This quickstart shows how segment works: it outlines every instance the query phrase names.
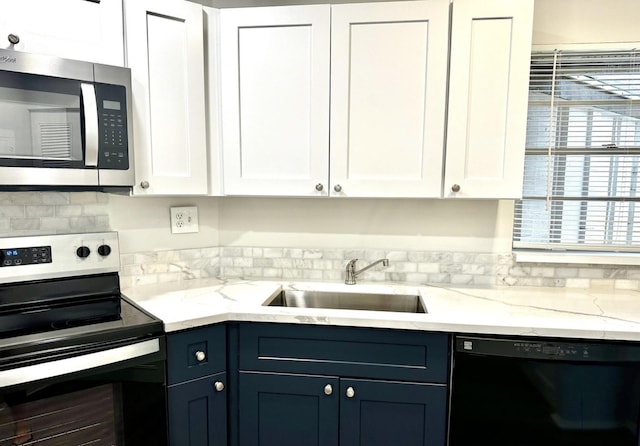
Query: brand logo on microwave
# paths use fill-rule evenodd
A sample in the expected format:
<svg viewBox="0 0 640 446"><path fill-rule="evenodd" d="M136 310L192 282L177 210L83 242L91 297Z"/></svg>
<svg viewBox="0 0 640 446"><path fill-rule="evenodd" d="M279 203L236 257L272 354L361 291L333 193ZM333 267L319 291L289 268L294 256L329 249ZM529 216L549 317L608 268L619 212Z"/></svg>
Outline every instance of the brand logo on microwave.
<svg viewBox="0 0 640 446"><path fill-rule="evenodd" d="M16 57L2 56L0 56L0 63L16 63L17 59Z"/></svg>

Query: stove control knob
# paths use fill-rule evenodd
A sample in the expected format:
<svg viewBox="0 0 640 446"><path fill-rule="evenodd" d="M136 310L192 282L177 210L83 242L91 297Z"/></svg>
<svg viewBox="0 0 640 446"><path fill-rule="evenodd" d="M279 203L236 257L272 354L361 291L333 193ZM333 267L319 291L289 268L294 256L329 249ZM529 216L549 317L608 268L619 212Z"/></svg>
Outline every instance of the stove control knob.
<svg viewBox="0 0 640 446"><path fill-rule="evenodd" d="M91 251L87 246L81 246L77 248L76 253L78 257L82 258L86 258L90 255Z"/></svg>
<svg viewBox="0 0 640 446"><path fill-rule="evenodd" d="M111 252L111 248L109 245L103 244L98 247L98 254L103 257L109 256Z"/></svg>

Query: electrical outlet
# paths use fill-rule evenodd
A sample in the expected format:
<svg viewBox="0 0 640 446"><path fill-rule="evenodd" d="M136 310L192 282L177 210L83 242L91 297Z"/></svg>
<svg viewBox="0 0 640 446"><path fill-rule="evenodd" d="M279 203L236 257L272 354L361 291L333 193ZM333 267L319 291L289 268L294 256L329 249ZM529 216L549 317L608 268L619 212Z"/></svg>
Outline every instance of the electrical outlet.
<svg viewBox="0 0 640 446"><path fill-rule="evenodd" d="M171 233L194 233L199 231L197 206L185 206L183 207L170 207L171 215Z"/></svg>

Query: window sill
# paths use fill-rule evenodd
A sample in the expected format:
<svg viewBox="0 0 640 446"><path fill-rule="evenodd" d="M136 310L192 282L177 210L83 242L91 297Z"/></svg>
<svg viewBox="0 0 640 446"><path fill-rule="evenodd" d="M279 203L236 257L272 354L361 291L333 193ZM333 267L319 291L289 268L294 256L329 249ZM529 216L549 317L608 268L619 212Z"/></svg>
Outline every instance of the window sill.
<svg viewBox="0 0 640 446"><path fill-rule="evenodd" d="M592 264L615 265L640 265L640 253L609 253L564 251L560 252L540 251L519 251L513 250L515 263L550 263L573 264Z"/></svg>

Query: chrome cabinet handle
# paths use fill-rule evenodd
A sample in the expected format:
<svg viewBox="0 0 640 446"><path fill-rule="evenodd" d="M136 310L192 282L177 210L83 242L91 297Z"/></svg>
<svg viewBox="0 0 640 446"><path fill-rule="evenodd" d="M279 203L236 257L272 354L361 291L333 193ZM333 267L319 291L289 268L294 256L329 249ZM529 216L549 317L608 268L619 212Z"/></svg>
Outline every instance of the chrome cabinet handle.
<svg viewBox="0 0 640 446"><path fill-rule="evenodd" d="M140 187L143 189L148 189L150 185L148 181L144 180L142 182L141 180Z"/></svg>
<svg viewBox="0 0 640 446"><path fill-rule="evenodd" d="M353 387L349 386L346 390L346 397L349 398L353 398L355 395L355 391Z"/></svg>
<svg viewBox="0 0 640 446"><path fill-rule="evenodd" d="M320 191L319 192L323 190L324 188L323 184L319 183L315 186L316 191Z"/></svg>
<svg viewBox="0 0 640 446"><path fill-rule="evenodd" d="M198 351L195 353L195 357L198 362L201 362L205 360L206 358L206 356L204 352L202 351Z"/></svg>
<svg viewBox="0 0 640 446"><path fill-rule="evenodd" d="M333 389L331 384L327 384L324 388L324 391L325 395L331 395L333 393Z"/></svg>
<svg viewBox="0 0 640 446"><path fill-rule="evenodd" d="M11 33L7 36L9 43L13 45L20 43L20 39L18 35Z"/></svg>
<svg viewBox="0 0 640 446"><path fill-rule="evenodd" d="M334 187L334 191L337 192L341 192L342 190L342 186L340 184L336 184Z"/></svg>
<svg viewBox="0 0 640 446"><path fill-rule="evenodd" d="M216 391L221 392L223 391L225 387L223 382L219 381L217 381L214 383L214 387Z"/></svg>
<svg viewBox="0 0 640 446"><path fill-rule="evenodd" d="M459 192L461 190L461 186L458 184L453 184L451 188L452 191L455 192Z"/></svg>

